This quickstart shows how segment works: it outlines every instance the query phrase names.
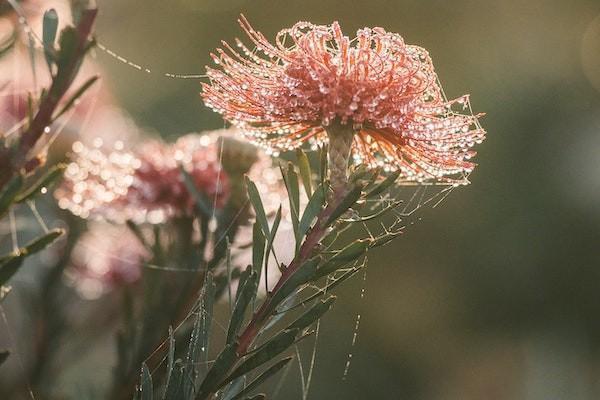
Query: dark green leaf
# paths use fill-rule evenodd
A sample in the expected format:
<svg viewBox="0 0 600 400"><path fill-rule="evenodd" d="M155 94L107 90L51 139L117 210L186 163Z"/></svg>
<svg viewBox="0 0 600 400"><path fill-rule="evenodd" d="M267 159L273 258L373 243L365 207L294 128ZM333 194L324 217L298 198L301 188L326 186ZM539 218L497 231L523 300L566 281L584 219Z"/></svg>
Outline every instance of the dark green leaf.
<svg viewBox="0 0 600 400"><path fill-rule="evenodd" d="M253 237L252 258L253 270L257 273L260 278L261 273L265 255L265 237L258 222L255 222L253 226Z"/></svg>
<svg viewBox="0 0 600 400"><path fill-rule="evenodd" d="M141 383L139 391L141 396L141 400L153 400L153 391L152 378L149 370L145 362L142 364L141 377Z"/></svg>
<svg viewBox="0 0 600 400"><path fill-rule="evenodd" d="M53 117L53 121L59 118L72 107L79 98L98 80L99 76L96 75L91 77L79 87L75 93L69 98L59 112Z"/></svg>
<svg viewBox="0 0 600 400"><path fill-rule="evenodd" d="M227 335L227 343L230 344L235 342L239 329L243 323L245 311L256 292L258 283L258 275L254 270L246 280L243 286L240 290L240 295L239 295L232 313Z"/></svg>
<svg viewBox="0 0 600 400"><path fill-rule="evenodd" d="M34 254L44 249L64 233L63 229L55 229L32 241L17 251L1 258L0 259L0 286L6 284L11 277L18 271L26 257Z"/></svg>
<svg viewBox="0 0 600 400"><path fill-rule="evenodd" d="M320 150L320 180L322 185L325 185L325 181L327 180L328 168L328 152L327 145L324 144L322 148Z"/></svg>
<svg viewBox="0 0 600 400"><path fill-rule="evenodd" d="M175 360L175 342L174 333L172 328L170 325L169 330L169 346L167 358L167 366L165 382L165 386L164 393L162 399L166 400L170 385L172 384L171 380L173 375L174 364Z"/></svg>
<svg viewBox="0 0 600 400"><path fill-rule="evenodd" d="M261 385L265 381L277 373L291 361L294 357L288 357L279 361L270 367L266 370L260 375L246 386L245 388L232 398L232 400L238 400L242 398L250 393Z"/></svg>
<svg viewBox="0 0 600 400"><path fill-rule="evenodd" d="M353 206L360 197L362 192L363 186L357 184L346 194L344 198L336 207L332 213L329 217L325 225L328 226L335 222L338 218L344 214L349 208Z"/></svg>
<svg viewBox="0 0 600 400"><path fill-rule="evenodd" d="M292 222L292 226L296 241L296 252L298 251L301 241L298 228L300 215L299 204L299 192L298 177L291 164L292 163L288 163L288 168L284 169L282 165L280 165L281 171L288 195L288 198L290 206L290 214Z"/></svg>
<svg viewBox="0 0 600 400"><path fill-rule="evenodd" d="M332 306L336 299L336 296L331 296L326 299L318 302L310 310L306 312L290 325L285 329L297 329L301 331L309 326L324 315Z"/></svg>
<svg viewBox="0 0 600 400"><path fill-rule="evenodd" d="M244 375L265 363L270 361L290 347L294 343L299 332L298 328L293 330L285 330L281 332L269 341L257 349L236 368L226 379L223 384L227 383L239 377Z"/></svg>
<svg viewBox="0 0 600 400"><path fill-rule="evenodd" d="M280 289L273 293L273 296L270 303L271 308L270 311L273 311L277 306L277 305L303 285L308 282L314 279L317 272L317 267L320 262L320 258L316 258L309 260L305 263L292 275L287 279Z"/></svg>
<svg viewBox="0 0 600 400"><path fill-rule="evenodd" d="M0 286L0 304L5 299L12 289L10 286Z"/></svg>
<svg viewBox="0 0 600 400"><path fill-rule="evenodd" d="M380 183L368 192L367 191L366 197L370 198L380 194L386 190L392 185L393 185L400 175L402 171L396 171L387 177Z"/></svg>
<svg viewBox="0 0 600 400"><path fill-rule="evenodd" d="M298 148L296 153L297 155L298 164L304 187L307 197L310 198L312 194L312 174L309 160L305 152L300 148Z"/></svg>
<svg viewBox="0 0 600 400"><path fill-rule="evenodd" d="M49 68L51 69L51 67L54 62L54 43L56 39L57 30L58 26L58 15L55 9L49 9L44 13L43 18L43 25L42 38L44 49L44 54Z"/></svg>
<svg viewBox="0 0 600 400"><path fill-rule="evenodd" d="M354 261L360 257L366 252L372 241L363 239L354 242L342 249L335 255L324 263L318 270L316 277L317 278L327 275L334 272L338 269L350 262Z"/></svg>
<svg viewBox="0 0 600 400"><path fill-rule="evenodd" d="M237 344L233 343L225 346L225 347L218 356L203 381L199 389L198 399L204 399L209 394L213 392L230 381L223 381L225 377L237 360L236 345Z"/></svg>
<svg viewBox="0 0 600 400"><path fill-rule="evenodd" d="M16 203L21 203L32 198L34 196L38 194L43 188L47 188L54 184L61 178L63 173L66 168L66 164L59 164L52 167L39 179L31 186L26 190L18 195L15 199Z"/></svg>
<svg viewBox="0 0 600 400"><path fill-rule="evenodd" d="M271 251L273 251L273 254L276 258L275 252L272 250L276 234L278 230L280 223L282 215L282 209L281 205L280 205L274 219L273 223L267 243L265 265L265 270L268 271L268 267L270 256ZM277 257L274 261L278 262Z"/></svg>
<svg viewBox="0 0 600 400"><path fill-rule="evenodd" d="M263 204L260 195L256 186L246 175L245 180L247 187L248 195L251 203L255 211L257 221L260 225L262 229L265 236L269 236L269 228L267 219Z"/></svg>
<svg viewBox="0 0 600 400"><path fill-rule="evenodd" d="M0 218L2 218L8 210L13 203L21 188L23 184L23 178L21 174L17 174L11 178L5 186L0 193Z"/></svg>
<svg viewBox="0 0 600 400"><path fill-rule="evenodd" d="M307 205L304 211L298 227L299 237L301 241L304 236L308 231L315 219L322 209L325 202L325 197L323 187L322 185L319 185L314 192Z"/></svg>
<svg viewBox="0 0 600 400"><path fill-rule="evenodd" d="M10 351L6 350L0 350L0 366L6 361L10 354Z"/></svg>

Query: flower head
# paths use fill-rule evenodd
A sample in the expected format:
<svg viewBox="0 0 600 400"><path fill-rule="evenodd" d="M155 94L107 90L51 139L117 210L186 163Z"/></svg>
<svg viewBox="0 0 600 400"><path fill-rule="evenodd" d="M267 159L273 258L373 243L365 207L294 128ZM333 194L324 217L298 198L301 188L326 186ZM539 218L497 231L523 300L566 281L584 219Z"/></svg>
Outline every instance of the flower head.
<svg viewBox="0 0 600 400"><path fill-rule="evenodd" d="M485 133L478 123L478 116L457 110L470 110L468 96L446 101L428 52L421 47L405 44L402 37L379 28L365 28L358 31L355 40L344 36L338 23L326 26L300 22L278 33L275 44L271 44L262 34L254 30L242 15L240 24L258 51L251 50L237 39L237 51L226 43L212 56L219 69L206 68L210 83L203 84L202 95L206 105L243 130L248 138L272 151L289 150L308 141L314 146L327 140L326 130L331 125L344 125L353 130L352 155L353 162L402 172L403 179L413 181L463 182L475 165L468 160L475 154L470 148L484 139Z"/></svg>
<svg viewBox="0 0 600 400"><path fill-rule="evenodd" d="M55 192L60 207L84 218L90 217L118 222L130 219L136 222L160 223L171 217L192 214L194 199L186 188L180 168L183 167L191 177L199 191L208 199L213 200L217 208L223 206L229 194L229 186L227 174L222 171L214 144L204 136L188 135L171 145L158 141L150 141L142 144L135 151L123 151L121 142L110 152L101 151L102 143L99 139L91 149L78 142L73 145L74 160L67 168L63 185Z"/></svg>
<svg viewBox="0 0 600 400"><path fill-rule="evenodd" d="M142 265L150 259L150 254L133 234L126 228L103 223L93 223L90 228L79 240L74 248L70 265L66 272L66 277L83 297L93 299L116 288L134 283L140 279L142 271Z"/></svg>

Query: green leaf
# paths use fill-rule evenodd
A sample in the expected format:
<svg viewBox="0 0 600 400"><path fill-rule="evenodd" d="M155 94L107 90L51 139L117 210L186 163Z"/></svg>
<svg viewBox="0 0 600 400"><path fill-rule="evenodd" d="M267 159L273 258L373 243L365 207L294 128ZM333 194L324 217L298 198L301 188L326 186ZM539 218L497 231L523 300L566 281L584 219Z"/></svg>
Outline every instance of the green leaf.
<svg viewBox="0 0 600 400"><path fill-rule="evenodd" d="M367 192L366 197L371 198L382 193L395 183L402 171L396 171L391 174L387 177L380 183L372 189Z"/></svg>
<svg viewBox="0 0 600 400"><path fill-rule="evenodd" d="M325 202L325 197L323 187L322 185L319 185L311 197L304 211L298 227L299 237L301 241L313 223L315 219L322 209Z"/></svg>
<svg viewBox="0 0 600 400"><path fill-rule="evenodd" d="M267 398L267 396L265 394L261 393L250 397L248 397L244 400L266 400Z"/></svg>
<svg viewBox="0 0 600 400"><path fill-rule="evenodd" d="M320 150L320 176L321 184L324 185L326 180L327 180L328 168L328 151L327 146L325 143L322 148Z"/></svg>
<svg viewBox="0 0 600 400"><path fill-rule="evenodd" d="M0 259L0 286L6 284L11 277L16 273L23 263L23 262L27 257L36 253L42 250L55 241L59 237L64 234L64 230L60 229L55 229L32 241L25 246L19 249L19 250L1 258Z"/></svg>
<svg viewBox="0 0 600 400"><path fill-rule="evenodd" d="M187 190L193 198L195 205L196 211L201 215L206 216L210 216L212 212L212 208L205 199L198 189L193 179L190 175L185 169L182 165L179 166L183 178L183 182Z"/></svg>
<svg viewBox="0 0 600 400"><path fill-rule="evenodd" d="M10 351L6 350L0 350L0 366L6 361L10 354Z"/></svg>
<svg viewBox="0 0 600 400"><path fill-rule="evenodd" d="M272 250L276 262L278 262L274 250L273 252L273 247L276 234L278 230L282 216L282 209L281 205L280 205L274 219L272 227L270 231L270 234L267 241L266 252L265 251L266 256L265 263L265 270L268 271L268 267L270 256Z"/></svg>
<svg viewBox="0 0 600 400"><path fill-rule="evenodd" d="M261 273L265 255L265 237L258 222L255 222L253 226L253 236L252 259L253 269L259 277Z"/></svg>
<svg viewBox="0 0 600 400"><path fill-rule="evenodd" d="M44 50L44 54L49 68L52 72L51 67L54 62L54 45L56 38L57 30L59 21L57 12L53 8L46 11L43 16L43 23L42 38Z"/></svg>
<svg viewBox="0 0 600 400"><path fill-rule="evenodd" d="M66 164L59 164L52 167L41 177L31 186L26 190L22 192L15 198L15 202L20 203L30 199L34 196L38 194L43 188L47 188L54 184L61 178L63 173L66 168Z"/></svg>
<svg viewBox="0 0 600 400"><path fill-rule="evenodd" d="M201 341L200 345L203 350L203 359L202 361L206 363L208 359L210 333L214 306L216 289L212 273L208 272L203 287L204 292L203 294L201 308Z"/></svg>
<svg viewBox="0 0 600 400"><path fill-rule="evenodd" d="M79 87L75 93L70 97L58 113L53 117L53 121L59 118L72 107L79 98L100 78L96 75L91 77Z"/></svg>
<svg viewBox="0 0 600 400"><path fill-rule="evenodd" d="M253 271L245 281L243 286L240 290L240 295L239 295L232 313L228 330L226 343L230 344L235 342L238 333L244 319L245 312L249 304L256 292L258 284L258 276L255 270Z"/></svg>
<svg viewBox="0 0 600 400"><path fill-rule="evenodd" d="M270 308L269 312L272 312L277 306L281 302L303 285L308 282L314 279L317 272L317 267L321 260L317 257L307 261L292 275L284 282L280 289L274 292L270 304Z"/></svg>
<svg viewBox="0 0 600 400"><path fill-rule="evenodd" d="M2 303L12 289L10 286L0 286L0 303Z"/></svg>
<svg viewBox="0 0 600 400"><path fill-rule="evenodd" d="M277 373L291 361L294 357L288 357L279 361L270 367L261 374L255 379L251 382L241 391L234 396L231 400L239 400L257 388L265 381Z"/></svg>
<svg viewBox="0 0 600 400"><path fill-rule="evenodd" d="M141 396L141 400L153 400L153 390L152 377L148 368L145 362L142 363L141 378L141 385L139 390Z"/></svg>
<svg viewBox="0 0 600 400"><path fill-rule="evenodd" d="M300 173L306 194L310 198L312 194L312 174L309 160L305 152L299 147L296 152L298 161L298 165L300 170Z"/></svg>
<svg viewBox="0 0 600 400"><path fill-rule="evenodd" d="M237 346L234 342L225 346L211 367L199 388L199 394L196 399L204 399L209 394L213 392L228 382L223 380L229 371L235 363L237 359L237 355L236 350Z"/></svg>
<svg viewBox="0 0 600 400"><path fill-rule="evenodd" d="M318 302L310 310L306 312L290 325L285 329L297 329L301 331L308 327L313 323L322 317L333 305L336 299L336 296L331 296L326 299Z"/></svg>
<svg viewBox="0 0 600 400"><path fill-rule="evenodd" d="M269 341L257 349L238 366L225 380L222 384L225 384L239 377L244 375L265 363L270 361L290 347L295 341L297 336L300 331L297 328L292 330L285 330L281 332Z"/></svg>
<svg viewBox="0 0 600 400"><path fill-rule="evenodd" d="M363 186L357 184L346 194L344 198L336 207L326 222L326 226L330 225L346 212L349 208L353 206L360 197L362 192Z"/></svg>
<svg viewBox="0 0 600 400"><path fill-rule="evenodd" d="M296 252L298 251L301 241L298 228L300 215L299 204L299 192L298 177L291 164L292 163L288 163L288 168L284 169L282 165L280 165L281 173L283 177L287 192L290 206L290 211L292 223L292 227L294 232L296 243Z"/></svg>
<svg viewBox="0 0 600 400"><path fill-rule="evenodd" d="M278 316L280 316L294 309L309 303L313 300L326 293L330 293L333 289L346 280L350 278L360 271L365 266L357 266L343 273L342 275L335 279L330 279L328 284L317 292L297 303L288 307L282 307L282 309L277 311L277 314L271 319L274 319Z"/></svg>
<svg viewBox="0 0 600 400"><path fill-rule="evenodd" d="M175 359L175 341L174 334L173 330L171 326L169 326L169 346L167 358L167 366L165 382L165 386L164 393L162 399L167 399L168 390L171 383L171 378L173 374L174 365Z"/></svg>
<svg viewBox="0 0 600 400"><path fill-rule="evenodd" d="M318 270L316 275L316 279L334 272L338 269L350 262L354 261L366 253L372 241L363 239L354 242L343 248L335 255L324 263Z"/></svg>
<svg viewBox="0 0 600 400"><path fill-rule="evenodd" d="M260 195L256 186L246 175L245 179L248 195L251 203L255 211L257 221L260 225L262 229L265 236L269 236L269 228L267 219L263 204Z"/></svg>
<svg viewBox="0 0 600 400"><path fill-rule="evenodd" d="M2 218L8 210L13 203L21 188L23 184L23 178L21 174L17 174L11 178L5 186L0 193L0 218Z"/></svg>

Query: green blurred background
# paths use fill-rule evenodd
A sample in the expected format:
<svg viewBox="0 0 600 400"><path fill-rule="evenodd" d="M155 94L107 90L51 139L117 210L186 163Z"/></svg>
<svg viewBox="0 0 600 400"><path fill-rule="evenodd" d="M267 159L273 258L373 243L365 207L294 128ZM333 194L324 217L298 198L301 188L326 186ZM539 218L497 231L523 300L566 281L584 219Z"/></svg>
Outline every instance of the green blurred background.
<svg viewBox="0 0 600 400"><path fill-rule="evenodd" d="M210 51L242 34L235 20L241 12L270 39L280 29L301 20L324 24L338 19L347 35L364 26L381 26L429 50L448 97L470 93L474 111L488 113L481 121L489 133L486 141L477 148L479 165L471 176L472 185L453 192L439 207L419 210L422 220L409 228L403 237L371 256L365 283L358 278L345 285L334 311L322 322L315 371L309 399L476 399L497 400L600 399L600 1L596 0L487 0L339 1L325 0L281 1L269 0L101 0L97 31L98 41L117 53L153 71L149 74L124 65L100 50L95 55L105 71L103 82L140 126L168 137L224 126L222 120L201 105L198 80L164 78L163 73L202 74ZM300 399L300 380L297 369L291 369L280 398ZM361 314L357 343L351 346L357 314ZM352 360L346 379L342 377L349 352ZM362 285L367 290L364 299L360 296Z"/></svg>
<svg viewBox="0 0 600 400"><path fill-rule="evenodd" d="M407 42L429 49L448 97L471 93L474 111L488 113L482 122L490 135L478 149L479 166L472 175L472 185L453 192L437 209L421 209L422 220L410 228L403 237L370 258L364 299L360 299L361 278L346 285L333 313L323 322L311 395L312 399L600 399L600 0L470 1L466 0L360 1L305 0L301 1L233 0L101 1L97 35L105 46L154 71L148 74L132 69L99 52L98 59L109 72L104 80L139 124L168 136L223 126L219 116L202 107L197 81L166 79L160 73L202 73L210 50L242 34L235 20L242 11L255 27L272 39L277 31L302 19L321 24L338 20L348 35L365 26L380 26L403 35ZM284 386L285 398L299 398L300 381L293 370ZM351 347L356 314L361 315L357 344ZM342 378L349 351L353 360L346 380Z"/></svg>

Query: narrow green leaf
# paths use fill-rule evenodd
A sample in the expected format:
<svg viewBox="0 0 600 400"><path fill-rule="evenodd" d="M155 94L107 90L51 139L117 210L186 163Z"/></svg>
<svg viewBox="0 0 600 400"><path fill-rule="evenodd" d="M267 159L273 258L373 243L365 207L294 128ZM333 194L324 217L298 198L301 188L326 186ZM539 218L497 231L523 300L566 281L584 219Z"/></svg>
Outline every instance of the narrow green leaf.
<svg viewBox="0 0 600 400"><path fill-rule="evenodd" d="M55 229L32 241L17 251L1 258L0 259L0 286L6 284L11 277L15 274L22 265L25 258L42 250L53 242L65 232L61 229Z"/></svg>
<svg viewBox="0 0 600 400"><path fill-rule="evenodd" d="M297 329L301 331L308 327L313 323L322 317L333 305L336 299L336 296L331 296L326 299L320 301L309 310L306 312L290 325L285 329Z"/></svg>
<svg viewBox="0 0 600 400"><path fill-rule="evenodd" d="M309 201L304 211L301 219L299 225L298 229L300 240L302 240L312 225L314 221L317 216L321 211L324 205L325 201L325 197L323 187L322 185L319 185L314 192Z"/></svg>
<svg viewBox="0 0 600 400"><path fill-rule="evenodd" d="M298 164L300 171L300 176L301 174L303 184L307 197L310 198L312 194L312 173L309 160L305 152L300 148L298 148L296 153L297 155Z"/></svg>
<svg viewBox="0 0 600 400"><path fill-rule="evenodd" d="M12 289L10 286L0 286L0 303L2 303Z"/></svg>
<svg viewBox="0 0 600 400"><path fill-rule="evenodd" d="M10 354L10 351L6 350L0 350L0 366L6 361Z"/></svg>
<svg viewBox="0 0 600 400"><path fill-rule="evenodd" d="M42 38L44 50L44 54L49 68L52 73L51 65L52 66L54 62L54 43L55 43L58 25L58 15L55 9L52 8L46 11L43 16L43 21Z"/></svg>
<svg viewBox="0 0 600 400"><path fill-rule="evenodd" d="M335 222L338 218L344 214L349 208L353 206L360 197L362 192L363 186L357 184L346 194L344 198L336 207L332 213L327 220L325 225L328 226Z"/></svg>
<svg viewBox="0 0 600 400"><path fill-rule="evenodd" d="M253 226L253 237L252 258L253 270L257 273L259 278L262 271L262 266L264 261L265 253L265 237L258 222L255 222Z"/></svg>
<svg viewBox="0 0 600 400"><path fill-rule="evenodd" d="M372 189L367 192L366 197L371 198L382 193L395 183L402 171L398 171L394 172L387 177L380 183Z"/></svg>
<svg viewBox="0 0 600 400"><path fill-rule="evenodd" d="M299 204L299 193L298 178L291 164L288 164L288 168L284 169L283 165L280 165L281 172L285 185L287 191L290 208L290 214L292 222L292 226L296 242L296 253L301 245L301 239L298 228L300 215Z"/></svg>
<svg viewBox="0 0 600 400"><path fill-rule="evenodd" d="M223 380L236 361L237 357L236 348L237 346L234 342L225 346L211 367L199 388L199 394L196 399L204 399L208 394L213 392L220 387L229 382Z"/></svg>
<svg viewBox="0 0 600 400"><path fill-rule="evenodd" d="M21 253L27 253L27 255L31 255L45 249L45 248L51 244L65 233L64 229L57 228L49 231L45 234L37 238L30 242L21 249Z"/></svg>
<svg viewBox="0 0 600 400"><path fill-rule="evenodd" d="M141 400L153 400L153 392L152 377L148 368L145 362L142 363L141 378L141 383L139 391L141 396Z"/></svg>
<svg viewBox="0 0 600 400"><path fill-rule="evenodd" d="M166 373L164 393L162 397L163 400L166 400L169 389L169 387L172 383L171 379L172 379L174 367L175 358L175 344L176 346L173 329L169 325L169 346L167 358L167 368Z"/></svg>
<svg viewBox="0 0 600 400"><path fill-rule="evenodd" d="M53 121L59 118L70 109L81 96L99 79L98 74L87 79L65 103L58 113L53 116Z"/></svg>
<svg viewBox="0 0 600 400"><path fill-rule="evenodd" d="M248 397L244 400L266 400L267 398L267 396L265 394L261 393L250 397Z"/></svg>
<svg viewBox="0 0 600 400"><path fill-rule="evenodd" d="M319 268L315 277L316 279L334 272L338 269L350 262L354 261L360 257L366 252L372 241L363 239L356 241L341 249L338 253L328 260Z"/></svg>
<svg viewBox="0 0 600 400"><path fill-rule="evenodd" d="M194 201L196 210L200 215L205 216L210 216L212 213L212 208L198 189L193 179L190 175L181 164L180 169L185 187L192 197Z"/></svg>
<svg viewBox="0 0 600 400"><path fill-rule="evenodd" d="M320 150L320 180L322 185L324 185L326 180L327 180L328 170L328 151L327 146L325 143L322 148Z"/></svg>
<svg viewBox="0 0 600 400"><path fill-rule="evenodd" d="M48 188L55 183L61 178L63 173L66 168L66 164L59 164L52 167L30 187L21 193L15 198L15 202L20 203L30 199L34 196L41 192L42 188Z"/></svg>
<svg viewBox="0 0 600 400"><path fill-rule="evenodd" d="M204 291L202 299L202 303L200 308L201 312L201 347L203 355L202 361L206 363L208 361L210 332L212 323L212 319L214 306L216 289L212 273L208 272L204 284L203 289Z"/></svg>
<svg viewBox="0 0 600 400"><path fill-rule="evenodd" d="M268 267L270 256L270 254L273 250L273 254L277 263L278 261L275 254L273 248L274 242L280 223L282 216L282 209L281 205L280 205L274 219L272 227L270 231L270 234L267 241L266 252L265 251L266 256L265 263L265 270L268 271Z"/></svg>
<svg viewBox="0 0 600 400"><path fill-rule="evenodd" d="M246 175L245 180L250 201L255 211L257 221L258 221L262 229L265 236L269 236L269 228L267 219L263 204L260 195L256 186Z"/></svg>
<svg viewBox="0 0 600 400"><path fill-rule="evenodd" d="M23 178L21 174L17 174L11 178L5 186L0 193L0 218L2 218L8 210L13 203L15 198L20 190L23 184Z"/></svg>
<svg viewBox="0 0 600 400"><path fill-rule="evenodd" d="M285 330L276 335L276 336L256 350L237 367L225 380L222 384L225 384L239 377L244 375L265 363L270 361L290 347L295 341L297 336L300 331L297 328L292 330Z"/></svg>
<svg viewBox="0 0 600 400"><path fill-rule="evenodd" d="M255 379L251 382L241 391L234 396L231 400L239 400L250 393L254 390L258 388L262 383L277 373L291 361L294 357L288 357L279 361L270 367Z"/></svg>
<svg viewBox="0 0 600 400"><path fill-rule="evenodd" d="M376 238L373 240L370 246L372 248L380 247L386 245L402 233L402 231L397 231L399 232L391 232Z"/></svg>
<svg viewBox="0 0 600 400"><path fill-rule="evenodd" d="M248 277L244 283L239 296L232 313L228 330L226 343L230 344L235 342L239 330L243 322L245 312L249 304L256 292L258 284L258 276L254 270Z"/></svg>
<svg viewBox="0 0 600 400"><path fill-rule="evenodd" d="M293 275L288 278L278 291L274 292L271 302L271 308L268 312L272 312L277 306L280 303L290 295L297 289L306 283L314 279L317 272L317 267L321 260L317 257L309 260L298 269Z"/></svg>
<svg viewBox="0 0 600 400"><path fill-rule="evenodd" d="M340 276L338 278L329 280L329 284L322 288L317 292L297 303L288 307L283 307L283 304L280 311L279 309L276 315L271 319L275 319L277 316L281 316L294 309L309 303L320 296L322 296L326 293L329 293L339 285L348 279L355 275L361 270L362 270L363 266L358 266L345 272Z"/></svg>

